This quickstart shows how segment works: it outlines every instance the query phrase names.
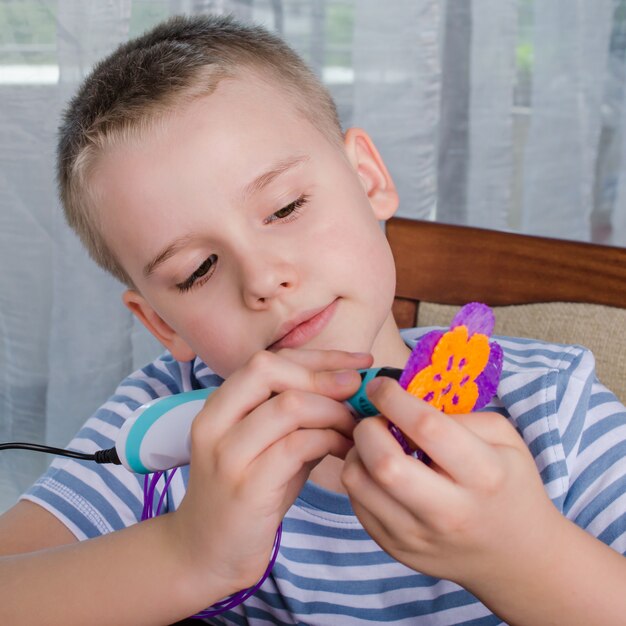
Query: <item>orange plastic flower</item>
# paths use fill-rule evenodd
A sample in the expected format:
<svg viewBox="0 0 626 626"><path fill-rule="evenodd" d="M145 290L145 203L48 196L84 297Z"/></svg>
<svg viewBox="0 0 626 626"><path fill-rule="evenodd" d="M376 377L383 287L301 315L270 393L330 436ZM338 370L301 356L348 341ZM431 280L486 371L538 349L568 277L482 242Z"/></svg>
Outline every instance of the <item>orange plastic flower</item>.
<svg viewBox="0 0 626 626"><path fill-rule="evenodd" d="M479 395L479 390L476 380L487 366L490 357L491 347L487 336L480 333L473 333L470 337L466 325L459 325L444 333L434 348L430 364L416 374L407 387L408 392L425 400L438 409L446 413L469 413L476 405Z"/></svg>

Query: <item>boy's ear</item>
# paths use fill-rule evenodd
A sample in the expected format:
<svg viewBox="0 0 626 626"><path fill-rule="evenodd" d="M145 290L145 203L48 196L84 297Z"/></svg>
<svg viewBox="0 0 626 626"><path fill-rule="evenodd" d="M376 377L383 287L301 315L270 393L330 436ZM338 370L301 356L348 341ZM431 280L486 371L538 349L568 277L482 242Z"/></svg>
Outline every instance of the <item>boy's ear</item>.
<svg viewBox="0 0 626 626"><path fill-rule="evenodd" d="M125 291L122 297L124 303L127 307L165 348L168 349L174 358L179 361L188 361L194 359L196 354L179 334L166 323L146 300L143 296L133 289L130 289Z"/></svg>
<svg viewBox="0 0 626 626"><path fill-rule="evenodd" d="M395 185L385 165L372 140L364 130L357 128L351 128L345 133L344 145L348 158L358 175L372 206L375 216L380 220L386 220L393 216L398 207L399 200Z"/></svg>

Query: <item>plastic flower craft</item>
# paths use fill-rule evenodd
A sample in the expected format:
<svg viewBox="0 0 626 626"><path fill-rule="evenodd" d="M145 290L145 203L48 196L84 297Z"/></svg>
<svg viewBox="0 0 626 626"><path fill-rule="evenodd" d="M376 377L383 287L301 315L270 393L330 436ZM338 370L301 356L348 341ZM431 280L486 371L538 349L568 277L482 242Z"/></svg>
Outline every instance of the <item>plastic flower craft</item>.
<svg viewBox="0 0 626 626"><path fill-rule="evenodd" d="M447 414L466 413L484 407L495 394L502 370L503 349L494 341L488 341L496 322L492 310L485 304L475 302L465 305L455 316L448 331L434 330L423 336L413 350L399 381L400 385L410 393L422 399Z"/></svg>

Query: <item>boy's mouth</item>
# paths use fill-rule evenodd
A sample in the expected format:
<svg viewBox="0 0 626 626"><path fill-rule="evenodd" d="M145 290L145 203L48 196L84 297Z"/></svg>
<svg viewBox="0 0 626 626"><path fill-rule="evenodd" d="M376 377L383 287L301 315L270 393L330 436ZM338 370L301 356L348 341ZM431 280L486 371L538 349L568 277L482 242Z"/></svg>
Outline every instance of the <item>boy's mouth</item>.
<svg viewBox="0 0 626 626"><path fill-rule="evenodd" d="M276 351L283 348L296 348L305 344L316 336L323 330L334 314L340 299L335 299L328 305L315 309L306 311L281 326L277 333L277 338L267 349L271 351Z"/></svg>

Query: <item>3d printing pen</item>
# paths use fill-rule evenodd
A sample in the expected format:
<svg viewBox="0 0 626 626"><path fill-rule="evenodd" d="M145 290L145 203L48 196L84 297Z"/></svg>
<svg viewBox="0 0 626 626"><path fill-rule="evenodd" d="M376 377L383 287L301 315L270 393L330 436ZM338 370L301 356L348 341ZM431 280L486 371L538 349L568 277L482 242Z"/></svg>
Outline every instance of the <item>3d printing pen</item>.
<svg viewBox="0 0 626 626"><path fill-rule="evenodd" d="M163 471L189 463L191 442L190 437L191 423L202 408L207 397L217 388L213 387L176 394L156 399L138 408L133 415L126 420L121 428L114 448L107 452L116 452L118 459L110 458L106 461L121 464L133 472L145 474L157 471ZM377 415L378 411L367 398L365 391L366 384L375 377L383 376L398 379L402 373L401 369L383 367L360 371L362 382L358 391L346 401L357 418Z"/></svg>

